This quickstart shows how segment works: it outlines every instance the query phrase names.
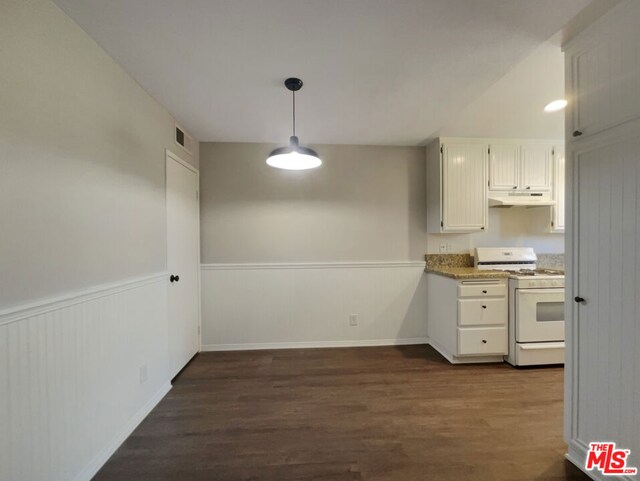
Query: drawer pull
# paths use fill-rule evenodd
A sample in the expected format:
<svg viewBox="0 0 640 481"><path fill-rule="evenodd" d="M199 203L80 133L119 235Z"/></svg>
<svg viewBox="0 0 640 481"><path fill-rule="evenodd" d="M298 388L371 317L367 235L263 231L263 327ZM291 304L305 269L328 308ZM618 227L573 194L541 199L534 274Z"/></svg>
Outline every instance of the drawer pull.
<svg viewBox="0 0 640 481"><path fill-rule="evenodd" d="M482 292L483 294L487 294L488 291L487 290L483 290Z"/></svg>
<svg viewBox="0 0 640 481"><path fill-rule="evenodd" d="M487 340L483 339L482 342L484 344L488 343L487 342Z"/></svg>
<svg viewBox="0 0 640 481"><path fill-rule="evenodd" d="M485 309L488 307L486 305L482 305L482 308Z"/></svg>

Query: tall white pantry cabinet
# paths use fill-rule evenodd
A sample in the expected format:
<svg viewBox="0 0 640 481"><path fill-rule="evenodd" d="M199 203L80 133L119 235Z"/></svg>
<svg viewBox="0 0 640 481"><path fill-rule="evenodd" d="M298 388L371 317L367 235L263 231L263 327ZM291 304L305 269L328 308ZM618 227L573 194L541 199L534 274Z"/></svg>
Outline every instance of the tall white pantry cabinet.
<svg viewBox="0 0 640 481"><path fill-rule="evenodd" d="M568 444L568 459L583 469L590 442L613 441L617 446L631 451L627 465L640 468L640 27L640 1L624 0L564 45L567 99L566 126L567 250L566 309L565 438ZM606 479L598 470L588 473L595 479ZM621 475L614 478L631 480L638 477Z"/></svg>

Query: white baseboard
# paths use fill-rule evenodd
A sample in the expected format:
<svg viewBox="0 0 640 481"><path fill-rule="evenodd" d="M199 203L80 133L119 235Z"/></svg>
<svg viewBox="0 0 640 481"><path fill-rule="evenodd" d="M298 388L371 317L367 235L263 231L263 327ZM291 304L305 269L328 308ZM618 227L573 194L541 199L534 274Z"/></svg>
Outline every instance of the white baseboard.
<svg viewBox="0 0 640 481"><path fill-rule="evenodd" d="M74 478L74 481L90 481L121 445L133 432L136 428L149 414L172 388L171 382L166 382L160 389L134 416L129 422L118 434L109 445L96 455L92 461Z"/></svg>
<svg viewBox="0 0 640 481"><path fill-rule="evenodd" d="M396 345L406 345L427 344L427 338L393 339L355 340L337 341L314 341L267 343L224 344L217 344L203 345L201 350L210 352L215 351L232 351L255 350L293 349L304 348L328 348L351 347L393 346Z"/></svg>

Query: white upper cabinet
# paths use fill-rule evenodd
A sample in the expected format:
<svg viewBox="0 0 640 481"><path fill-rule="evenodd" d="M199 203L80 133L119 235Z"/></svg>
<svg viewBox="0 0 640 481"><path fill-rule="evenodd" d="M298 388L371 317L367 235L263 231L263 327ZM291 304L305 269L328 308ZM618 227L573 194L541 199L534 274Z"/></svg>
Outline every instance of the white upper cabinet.
<svg viewBox="0 0 640 481"><path fill-rule="evenodd" d="M568 118L572 124L568 134L576 138L585 137L620 124L640 117L640 39L640 29L636 23L626 21L621 17L615 27L607 30L605 35L602 29L595 28L582 34L572 41L566 52L569 59L567 74L571 80L568 85L572 92L568 92L568 99L574 99L569 105L570 111ZM629 15L637 19L639 7L628 1Z"/></svg>
<svg viewBox="0 0 640 481"><path fill-rule="evenodd" d="M552 149L551 144L520 144L512 141L508 143L494 143L490 144L489 167L489 191L524 191L547 192L551 191L551 180L552 176L551 155Z"/></svg>
<svg viewBox="0 0 640 481"><path fill-rule="evenodd" d="M489 163L489 186L490 190L503 191L517 190L519 181L519 146L506 144L493 144L490 146Z"/></svg>
<svg viewBox="0 0 640 481"><path fill-rule="evenodd" d="M443 146L443 232L465 232L485 229L487 214L486 179L487 153L487 146L480 144L451 144Z"/></svg>
<svg viewBox="0 0 640 481"><path fill-rule="evenodd" d="M521 147L520 154L521 158L520 165L520 189L524 190L539 191L545 192L551 190L551 155L552 147L543 145L526 145Z"/></svg>
<svg viewBox="0 0 640 481"><path fill-rule="evenodd" d="M551 232L564 232L565 228L565 151L563 146L555 146L553 152L553 198L556 202L556 205L552 207L551 216Z"/></svg>
<svg viewBox="0 0 640 481"><path fill-rule="evenodd" d="M436 141L427 148L427 224L429 233L467 233L486 230L488 209L487 194L487 182L488 144L477 143L447 142L445 138L442 142Z"/></svg>

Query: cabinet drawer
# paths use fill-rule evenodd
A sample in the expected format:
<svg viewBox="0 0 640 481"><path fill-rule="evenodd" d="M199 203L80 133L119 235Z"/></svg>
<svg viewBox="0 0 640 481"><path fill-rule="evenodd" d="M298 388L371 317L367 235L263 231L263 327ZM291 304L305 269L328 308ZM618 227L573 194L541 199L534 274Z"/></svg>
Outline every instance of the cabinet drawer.
<svg viewBox="0 0 640 481"><path fill-rule="evenodd" d="M490 327L488 328L458 328L458 355L500 355L507 354L507 332L506 327Z"/></svg>
<svg viewBox="0 0 640 481"><path fill-rule="evenodd" d="M464 299L458 300L458 326L489 325L506 325L508 314L508 306L506 298L490 298L486 299Z"/></svg>
<svg viewBox="0 0 640 481"><path fill-rule="evenodd" d="M478 298L489 297L505 297L507 294L507 289L506 284L502 283L497 284L458 284L458 297L462 298L467 297L474 297Z"/></svg>

